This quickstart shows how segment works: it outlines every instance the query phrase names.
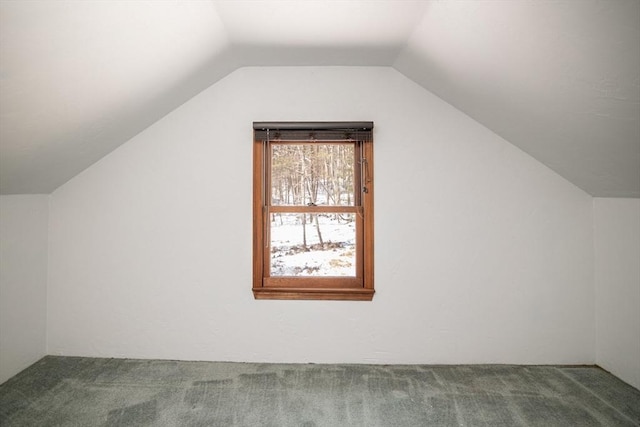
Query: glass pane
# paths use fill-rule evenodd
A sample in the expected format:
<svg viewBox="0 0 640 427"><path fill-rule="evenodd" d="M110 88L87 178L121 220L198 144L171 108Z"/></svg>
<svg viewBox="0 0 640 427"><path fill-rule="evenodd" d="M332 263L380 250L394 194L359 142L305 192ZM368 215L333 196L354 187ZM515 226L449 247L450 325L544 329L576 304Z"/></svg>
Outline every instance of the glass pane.
<svg viewBox="0 0 640 427"><path fill-rule="evenodd" d="M355 213L341 214L332 213L312 214L277 214L271 214L270 242L271 246L271 276L356 276Z"/></svg>
<svg viewBox="0 0 640 427"><path fill-rule="evenodd" d="M324 143L302 144L286 144L272 143L271 180L271 205L283 205L298 206L312 204L334 206L354 206L354 150L355 144L336 144Z"/></svg>

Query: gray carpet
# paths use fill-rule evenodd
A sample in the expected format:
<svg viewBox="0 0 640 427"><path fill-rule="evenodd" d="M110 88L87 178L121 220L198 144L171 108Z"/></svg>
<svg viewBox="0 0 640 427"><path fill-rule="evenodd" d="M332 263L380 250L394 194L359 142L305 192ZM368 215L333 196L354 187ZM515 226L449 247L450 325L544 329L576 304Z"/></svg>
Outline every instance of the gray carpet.
<svg viewBox="0 0 640 427"><path fill-rule="evenodd" d="M406 365L329 365L257 364L55 357L47 356L0 386L0 425L5 426L337 426L612 426L640 426L640 392L597 367L508 366L498 365L446 366Z"/></svg>

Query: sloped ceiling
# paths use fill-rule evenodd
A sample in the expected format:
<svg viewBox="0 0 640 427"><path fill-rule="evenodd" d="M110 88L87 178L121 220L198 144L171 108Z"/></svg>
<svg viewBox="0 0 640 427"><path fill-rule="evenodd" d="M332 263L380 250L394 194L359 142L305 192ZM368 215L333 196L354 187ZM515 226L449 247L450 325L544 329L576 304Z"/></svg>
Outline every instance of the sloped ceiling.
<svg viewBox="0 0 640 427"><path fill-rule="evenodd" d="M274 1L162 1L0 1L0 193L48 193L181 104L237 68L252 65L344 65L391 66L541 161L593 196L640 197L640 0L476 1L472 0L394 1Z"/></svg>

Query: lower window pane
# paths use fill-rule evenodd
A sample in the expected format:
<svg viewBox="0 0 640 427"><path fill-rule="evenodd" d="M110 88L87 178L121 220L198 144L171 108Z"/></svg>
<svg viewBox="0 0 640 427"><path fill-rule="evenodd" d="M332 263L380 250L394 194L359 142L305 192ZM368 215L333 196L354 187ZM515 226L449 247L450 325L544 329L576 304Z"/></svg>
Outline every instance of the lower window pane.
<svg viewBox="0 0 640 427"><path fill-rule="evenodd" d="M271 215L270 242L271 254L271 276L356 276L355 214L351 213L285 214L277 213Z"/></svg>

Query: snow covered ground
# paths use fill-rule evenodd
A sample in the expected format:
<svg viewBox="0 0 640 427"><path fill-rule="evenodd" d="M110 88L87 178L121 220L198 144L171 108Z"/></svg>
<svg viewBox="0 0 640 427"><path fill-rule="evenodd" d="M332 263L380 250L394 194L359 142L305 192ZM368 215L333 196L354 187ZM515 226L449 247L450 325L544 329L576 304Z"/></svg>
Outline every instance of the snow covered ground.
<svg viewBox="0 0 640 427"><path fill-rule="evenodd" d="M336 219L334 214L326 215L319 214L318 218L324 246L321 247L314 219L311 223L306 224L307 250L303 246L303 237L302 214L273 214L270 233L271 245L271 276L355 276L355 227L354 214L341 214L341 220ZM307 214L307 222L310 220Z"/></svg>

